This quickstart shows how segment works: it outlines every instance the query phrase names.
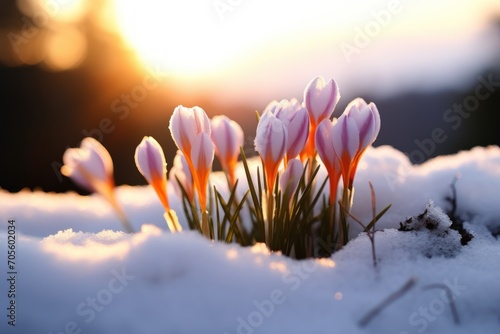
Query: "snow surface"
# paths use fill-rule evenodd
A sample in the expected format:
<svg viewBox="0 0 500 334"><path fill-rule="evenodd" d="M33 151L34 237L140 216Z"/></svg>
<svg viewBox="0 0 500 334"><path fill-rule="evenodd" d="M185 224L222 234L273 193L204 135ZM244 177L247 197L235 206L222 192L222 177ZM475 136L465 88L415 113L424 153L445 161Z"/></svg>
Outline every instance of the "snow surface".
<svg viewBox="0 0 500 334"><path fill-rule="evenodd" d="M362 160L356 178L353 214L365 222L371 220L369 179L376 190L378 211L391 202L392 207L376 226L381 230L375 234L378 267L373 268L369 238L353 223L349 244L329 259L296 261L278 254L270 254L262 244L246 248L206 240L196 232L188 231L173 235L166 231L161 204L150 187L118 186L117 194L138 233L131 235L123 233L118 220L102 197L25 191L13 194L0 190L0 243L1 270L0 285L1 333L232 333L500 333L500 241L492 235L500 232L500 147L477 148L450 156L439 157L419 166L412 166L404 154L388 146L369 149ZM7 324L7 316L6 231L7 219L15 219L17 226L17 320L15 329ZM457 216L466 221L465 226L475 237L465 246L460 246L458 232L448 229L451 222L445 214L452 207L446 197L452 195L450 186L457 174ZM427 207L428 217L437 223L436 229L416 228L409 233L396 230L408 217L422 214ZM363 327L359 324L363 317L410 280L416 283L399 298L385 307ZM182 216L179 202L169 188L171 206ZM214 172L212 183L223 189L223 178ZM454 320L452 308L457 310L459 324Z"/></svg>

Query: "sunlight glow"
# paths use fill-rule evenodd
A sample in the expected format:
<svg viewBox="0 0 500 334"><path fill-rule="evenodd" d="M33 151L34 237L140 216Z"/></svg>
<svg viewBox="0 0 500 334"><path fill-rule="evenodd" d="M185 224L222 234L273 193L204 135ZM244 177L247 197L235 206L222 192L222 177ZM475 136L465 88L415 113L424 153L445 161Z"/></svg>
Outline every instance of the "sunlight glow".
<svg viewBox="0 0 500 334"><path fill-rule="evenodd" d="M219 75L221 71L226 70L249 59L259 61L256 55L263 50L280 48L282 41L290 42L305 34L310 34L346 21L345 17L334 17L331 13L339 13L334 9L340 5L321 3L326 12L318 12L318 7L305 3L299 4L280 1L274 2L257 1L236 5L222 15L210 1L202 3L193 0L181 1L168 0L164 1L145 0L140 2L123 0L113 0L118 29L129 46L136 51L140 59L149 65L164 65L170 73L175 74L203 76L211 74ZM282 8L286 8L286 15L276 15L276 13L284 13Z"/></svg>

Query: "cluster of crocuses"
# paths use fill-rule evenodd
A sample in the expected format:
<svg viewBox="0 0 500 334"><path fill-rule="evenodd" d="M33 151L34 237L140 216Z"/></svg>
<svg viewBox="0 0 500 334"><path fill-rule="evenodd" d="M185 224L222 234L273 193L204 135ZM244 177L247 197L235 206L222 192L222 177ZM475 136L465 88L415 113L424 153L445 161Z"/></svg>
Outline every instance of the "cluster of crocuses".
<svg viewBox="0 0 500 334"><path fill-rule="evenodd" d="M298 187L299 182L306 175L304 167L309 166L311 178L313 167L319 163L316 158L318 154L328 173L330 190L329 195L329 207L336 207L338 183L342 177L343 183L342 207L349 209L352 202L353 183L357 167L363 153L375 140L380 128L380 117L376 106L359 98L352 101L341 116L332 120L332 114L340 98L338 86L334 80L326 82L321 78L315 78L306 86L303 104L295 99L270 102L259 118L255 140L255 148L261 158L265 184L265 202L264 218L268 231L265 240L270 245L273 228L276 195L290 196ZM236 168L243 143L243 131L239 125L225 116L216 116L210 119L201 107L188 108L178 105L171 116L169 128L178 150L167 181L166 159L160 145L153 137L145 137L136 149L135 160L138 169L156 192L165 209L165 218L171 232L178 232L182 230L176 213L170 209L167 191L167 182L171 182L179 195L187 198L202 215L200 230L204 236L214 237L210 230L210 220L213 214L209 212L208 200L213 194L208 185L214 156L218 158L227 177L229 189L237 185ZM63 173L88 190L102 193L117 211L124 222L127 230L131 229L114 195L113 167L111 159L105 148L92 138L84 138L80 149L67 149L64 155ZM331 218L331 225L336 218L334 212Z"/></svg>

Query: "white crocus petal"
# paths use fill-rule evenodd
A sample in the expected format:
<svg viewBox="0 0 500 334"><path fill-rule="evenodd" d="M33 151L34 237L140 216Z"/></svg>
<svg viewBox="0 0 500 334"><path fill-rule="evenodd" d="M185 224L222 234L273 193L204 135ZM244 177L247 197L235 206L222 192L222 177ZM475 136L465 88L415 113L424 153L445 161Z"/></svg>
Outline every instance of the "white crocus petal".
<svg viewBox="0 0 500 334"><path fill-rule="evenodd" d="M169 128L173 138L178 148L186 154L190 154L194 139L200 132L204 132L210 135L211 131L210 125L210 121L204 110L201 108L196 106L192 108L187 108L180 105L175 108L169 123Z"/></svg>
<svg viewBox="0 0 500 334"><path fill-rule="evenodd" d="M276 104L269 110L274 113L277 118L281 120L286 127L288 136L287 145L287 157L292 158L296 157L302 150L307 140L309 133L309 116L306 109L295 99L283 100Z"/></svg>
<svg viewBox="0 0 500 334"><path fill-rule="evenodd" d="M294 193L297 187L301 177L303 173L303 166L299 159L291 159L288 163L286 170L280 178L280 188L283 194L287 193L290 197Z"/></svg>
<svg viewBox="0 0 500 334"><path fill-rule="evenodd" d="M317 151L320 158L328 170L334 166L334 160L336 160L336 156L335 151L333 145L332 132L336 119L334 123L328 119L324 119L318 126L315 134L316 138L315 139Z"/></svg>
<svg viewBox="0 0 500 334"><path fill-rule="evenodd" d="M283 122L276 117L275 115L268 111L261 116L257 129L255 141L255 147L264 161L265 164L276 164L282 160L286 151L287 139L287 130Z"/></svg>
<svg viewBox="0 0 500 334"><path fill-rule="evenodd" d="M308 84L304 92L304 104L311 118L311 120L317 124L324 118L329 118L333 112L340 98L339 89L337 83L332 79L326 83L322 77L317 77Z"/></svg>
<svg viewBox="0 0 500 334"><path fill-rule="evenodd" d="M309 117L307 112L305 108L300 107L300 108L294 111L289 120L288 129L288 136L287 155L289 158L293 158L297 156L303 149L308 137L309 133Z"/></svg>
<svg viewBox="0 0 500 334"><path fill-rule="evenodd" d="M370 102L368 105L372 113L373 117L374 126L373 141L375 141L380 131L381 124L380 115L378 109L375 104L376 103Z"/></svg>
<svg viewBox="0 0 500 334"><path fill-rule="evenodd" d="M103 184L109 183L112 187L113 162L108 152L98 141L91 137L83 138L80 148L71 148L66 150L63 156L64 165L61 170L63 174L71 178L76 183L86 189L93 192L98 191L96 182Z"/></svg>
<svg viewBox="0 0 500 334"><path fill-rule="evenodd" d="M159 143L152 137L144 137L140 144L138 146L135 152L135 161L138 169L148 182L151 184L157 180L166 178L166 163L163 151Z"/></svg>
<svg viewBox="0 0 500 334"><path fill-rule="evenodd" d="M344 166L348 166L350 164L350 160L352 160L357 152L359 147L359 131L357 126L355 122L350 118L343 114L338 120L334 127L332 131L332 140L334 149L337 156L341 162Z"/></svg>
<svg viewBox="0 0 500 334"><path fill-rule="evenodd" d="M193 143L193 148L191 154L191 158L194 166L199 174L208 173L210 170L213 162L215 147L207 133L201 132L203 133L198 134Z"/></svg>
<svg viewBox="0 0 500 334"><path fill-rule="evenodd" d="M211 136L212 140L215 145L215 151L222 163L227 163L233 160L237 160L240 151L240 147L243 146L244 135L241 126L234 121L223 115L214 116L211 121Z"/></svg>
<svg viewBox="0 0 500 334"><path fill-rule="evenodd" d="M360 98L356 98L356 99L350 102L346 108L345 115L353 121L355 122L359 130L359 150L363 150L365 148L370 144L373 137L374 128L374 124L371 110L370 109L364 100Z"/></svg>

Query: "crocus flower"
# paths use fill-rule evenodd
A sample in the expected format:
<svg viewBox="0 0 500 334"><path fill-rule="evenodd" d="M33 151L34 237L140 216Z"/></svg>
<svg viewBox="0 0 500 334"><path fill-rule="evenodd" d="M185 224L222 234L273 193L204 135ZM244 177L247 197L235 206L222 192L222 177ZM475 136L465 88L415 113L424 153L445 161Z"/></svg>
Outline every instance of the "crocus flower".
<svg viewBox="0 0 500 334"><path fill-rule="evenodd" d="M152 137L145 136L137 147L134 156L137 168L151 186L153 187L166 210L170 210L166 188L167 181L166 176L166 160L162 149L159 143Z"/></svg>
<svg viewBox="0 0 500 334"><path fill-rule="evenodd" d="M315 136L315 140L318 154L322 161L327 171L329 177L330 195L330 205L334 205L336 201L338 183L341 175L341 169L338 158L336 155L334 148L334 141L336 140L334 134L337 118L332 121L325 119L318 125Z"/></svg>
<svg viewBox="0 0 500 334"><path fill-rule="evenodd" d="M266 111L260 118L257 128L255 142L255 148L261 157L265 172L268 192L272 193L277 175L279 166L285 155L287 146L287 129L284 123L279 119L270 111Z"/></svg>
<svg viewBox="0 0 500 334"><path fill-rule="evenodd" d="M218 158L222 167L226 172L231 186L234 186L235 182L235 170L240 150L243 145L244 137L243 131L240 125L227 117L222 115L213 117L211 121L211 138L215 146L215 154Z"/></svg>
<svg viewBox="0 0 500 334"><path fill-rule="evenodd" d="M174 211L170 209L167 193L166 163L163 151L159 143L152 137L144 137L143 139L136 149L134 158L137 167L140 172L145 178L149 184L153 187L161 201L165 209L165 218L171 232L182 231L182 228L178 221L177 217Z"/></svg>
<svg viewBox="0 0 500 334"><path fill-rule="evenodd" d="M352 164L359 148L359 129L353 119L346 114L342 114L334 126L333 133L333 147L340 164L344 186L345 189L348 188L350 175L352 174L353 168Z"/></svg>
<svg viewBox="0 0 500 334"><path fill-rule="evenodd" d="M301 158L309 157L313 157L315 153L315 135L318 124L324 119L330 118L340 98L339 89L337 83L332 79L326 83L322 77L315 77L307 86L304 92L304 105L309 115L310 127L309 136L305 147L301 154Z"/></svg>
<svg viewBox="0 0 500 334"><path fill-rule="evenodd" d="M214 145L211 140L209 135L201 131L194 140L191 153L191 159L193 164L196 168L197 176L194 180L198 182L197 189L198 187L198 194L201 208L206 210L206 195L208 180L212 167L214 156Z"/></svg>
<svg viewBox="0 0 500 334"><path fill-rule="evenodd" d="M372 101L368 105L362 98L357 98L350 102L345 111L356 123L359 131L359 146L353 162L353 168L350 177L351 182L353 181L357 166L364 152L376 139L380 130L380 115L376 106Z"/></svg>
<svg viewBox="0 0 500 334"><path fill-rule="evenodd" d="M98 141L91 137L85 137L81 143L80 148L70 148L66 150L63 156L63 160L64 164L61 169L61 173L70 178L81 187L91 192L96 192L105 197L115 210L120 218L127 232L132 232L133 230L128 221L123 210L117 201L114 190L113 163L109 153Z"/></svg>
<svg viewBox="0 0 500 334"><path fill-rule="evenodd" d="M186 159L183 154L179 149L174 158L173 165L169 172L169 179L174 188L174 192L175 191L179 197L182 197L182 190L179 188L181 184L186 192L188 198L191 203L194 199L194 189L193 178Z"/></svg>
<svg viewBox="0 0 500 334"><path fill-rule="evenodd" d="M201 187L201 183L199 179L200 172L198 167L195 163L194 165L192 152L194 144L200 134L205 133L210 139L211 130L210 121L204 110L199 107L188 108L181 106L176 107L170 120L169 128L173 138L177 146L182 152L185 157L194 180L195 187L198 193L200 201L206 198L206 189ZM193 155L199 159L200 151ZM202 205L203 210L206 208Z"/></svg>
<svg viewBox="0 0 500 334"><path fill-rule="evenodd" d="M204 110L201 108L196 106L192 108L187 108L180 105L175 108L169 124L169 128L176 145L181 150L188 161L190 163L191 152L194 140L200 132L206 132L209 136L211 132L210 121Z"/></svg>
<svg viewBox="0 0 500 334"><path fill-rule="evenodd" d="M279 102L273 101L266 107L265 111L267 110L271 111L274 115L284 123L287 129L287 147L285 157L285 167L287 164L288 160L296 157L303 149L309 134L309 117L307 111L298 101L299 100L293 98L289 101L287 100L283 100Z"/></svg>
<svg viewBox="0 0 500 334"><path fill-rule="evenodd" d="M303 165L301 161L297 159L291 159L288 163L287 167L283 173L280 178L280 188L283 195L288 197L291 200L296 190L303 172Z"/></svg>

